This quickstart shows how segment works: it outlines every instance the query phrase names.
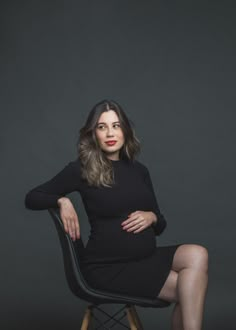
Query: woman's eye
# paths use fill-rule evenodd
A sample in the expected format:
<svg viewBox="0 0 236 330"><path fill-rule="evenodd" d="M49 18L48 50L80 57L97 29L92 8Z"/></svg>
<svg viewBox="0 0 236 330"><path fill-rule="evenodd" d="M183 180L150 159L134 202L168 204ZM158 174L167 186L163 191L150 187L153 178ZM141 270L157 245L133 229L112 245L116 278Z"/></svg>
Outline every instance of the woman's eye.
<svg viewBox="0 0 236 330"><path fill-rule="evenodd" d="M97 126L97 128L100 130L102 130L106 127L103 125L99 125L101 126ZM113 127L116 127L114 128L119 127L120 127L120 124L114 124Z"/></svg>

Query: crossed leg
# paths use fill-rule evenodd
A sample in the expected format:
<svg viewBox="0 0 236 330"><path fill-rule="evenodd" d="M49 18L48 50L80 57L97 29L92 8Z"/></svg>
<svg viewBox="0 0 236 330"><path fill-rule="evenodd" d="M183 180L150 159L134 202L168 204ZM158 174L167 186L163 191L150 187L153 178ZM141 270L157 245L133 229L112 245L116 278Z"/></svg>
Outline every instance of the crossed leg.
<svg viewBox="0 0 236 330"><path fill-rule="evenodd" d="M166 281L158 296L158 297L171 302L175 302L176 304L173 311L172 320L172 330L201 330L202 328L203 314L204 304L208 281L208 252L206 248L202 246L193 244L183 244L177 248L173 259L172 268Z"/></svg>

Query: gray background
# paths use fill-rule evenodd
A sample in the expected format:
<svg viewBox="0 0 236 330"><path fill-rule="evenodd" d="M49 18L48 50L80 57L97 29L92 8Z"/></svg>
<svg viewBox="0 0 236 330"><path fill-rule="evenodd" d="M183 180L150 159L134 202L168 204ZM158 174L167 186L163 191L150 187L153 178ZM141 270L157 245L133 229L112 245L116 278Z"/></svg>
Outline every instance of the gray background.
<svg viewBox="0 0 236 330"><path fill-rule="evenodd" d="M235 233L235 95L233 95L235 71L235 14L232 1L103 1L1 1L1 166L2 195L1 200L1 321L2 329L78 329L86 304L72 295L66 284L58 238L52 221L47 211L32 211L24 209L24 199L26 192L35 186L48 180L64 167L68 162L76 157L76 143L79 131L93 105L104 98L110 98L120 102L131 120L135 123L136 132L142 144L142 153L139 158L149 168L160 207L168 222L168 228L157 240L157 244L193 243L207 246L210 256L209 285L205 309L204 329L235 329L235 282L236 274L234 245ZM172 307L162 310L137 308L146 329L169 329ZM78 193L73 192L70 196L78 212L84 237L89 233L89 225Z"/></svg>

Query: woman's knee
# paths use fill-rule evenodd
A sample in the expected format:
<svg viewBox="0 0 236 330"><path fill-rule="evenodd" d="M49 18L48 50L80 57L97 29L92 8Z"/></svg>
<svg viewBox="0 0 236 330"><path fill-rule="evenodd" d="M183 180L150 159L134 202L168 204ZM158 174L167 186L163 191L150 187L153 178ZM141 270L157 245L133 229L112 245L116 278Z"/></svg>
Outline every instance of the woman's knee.
<svg viewBox="0 0 236 330"><path fill-rule="evenodd" d="M204 246L198 245L194 245L194 253L193 251L194 257L194 262L193 267L201 270L207 272L208 270L208 261L209 257L208 255L208 251Z"/></svg>
<svg viewBox="0 0 236 330"><path fill-rule="evenodd" d="M177 289L178 273L172 270L171 270L160 292L158 296L158 298L171 302L177 302L178 300L177 293Z"/></svg>
<svg viewBox="0 0 236 330"><path fill-rule="evenodd" d="M209 257L208 254L208 250L203 246L195 244L182 244L176 251L173 261L173 269L178 272L182 269L187 268L191 268L200 269L207 272L208 270L208 261Z"/></svg>

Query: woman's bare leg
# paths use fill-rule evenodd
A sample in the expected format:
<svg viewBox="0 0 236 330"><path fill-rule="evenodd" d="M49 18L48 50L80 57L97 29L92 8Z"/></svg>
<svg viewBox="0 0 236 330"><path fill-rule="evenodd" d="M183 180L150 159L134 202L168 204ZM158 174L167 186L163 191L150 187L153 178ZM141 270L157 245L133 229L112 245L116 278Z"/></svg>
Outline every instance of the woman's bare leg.
<svg viewBox="0 0 236 330"><path fill-rule="evenodd" d="M171 327L172 330L182 330L184 329L183 324L182 318L181 307L180 303L176 303L173 310L172 314Z"/></svg>
<svg viewBox="0 0 236 330"><path fill-rule="evenodd" d="M170 302L176 302L175 306L172 313L171 329L174 330L183 330L182 317L180 304L178 302L177 284L178 282L178 273L172 270L171 270L163 287L158 296L158 297Z"/></svg>
<svg viewBox="0 0 236 330"><path fill-rule="evenodd" d="M181 322L184 330L202 330L203 311L206 291L207 290L208 276L208 253L204 246L185 244L177 248L173 261L172 270L168 278L159 295L159 297L171 301L178 301L181 306L176 305L173 312L172 325L173 330L181 329ZM172 280L175 273L176 281Z"/></svg>
<svg viewBox="0 0 236 330"><path fill-rule="evenodd" d="M173 261L173 268L178 274L177 293L181 308L183 324L183 329L194 330L202 330L203 313L206 291L207 291L208 277L208 254L207 249L199 245L184 244L177 249Z"/></svg>

